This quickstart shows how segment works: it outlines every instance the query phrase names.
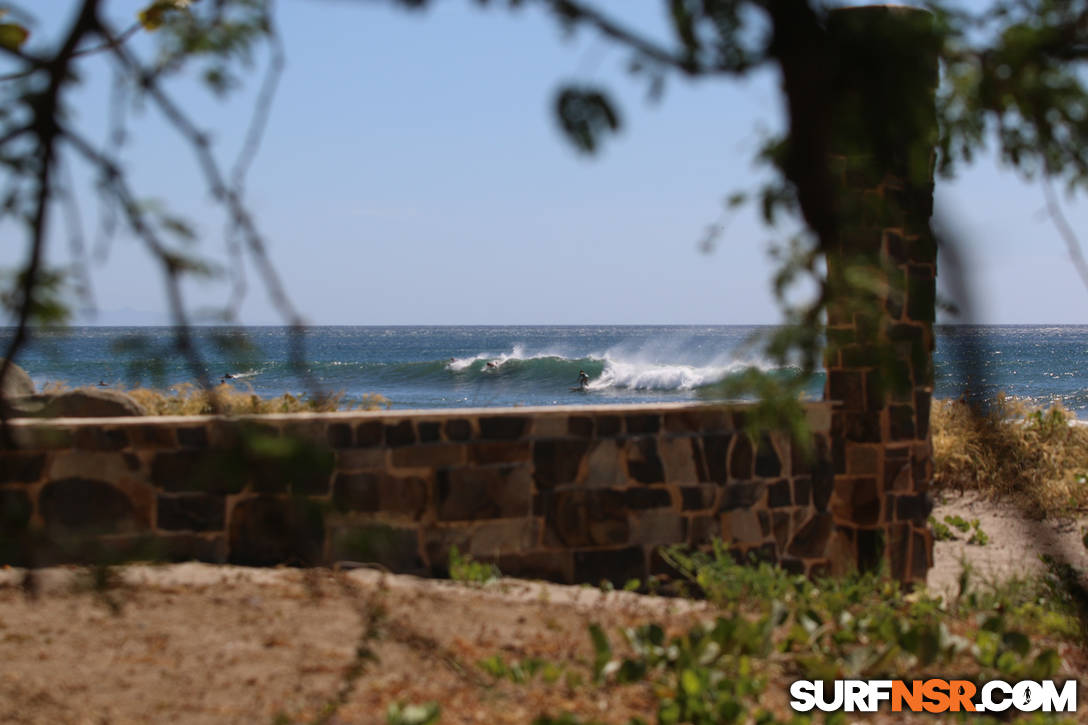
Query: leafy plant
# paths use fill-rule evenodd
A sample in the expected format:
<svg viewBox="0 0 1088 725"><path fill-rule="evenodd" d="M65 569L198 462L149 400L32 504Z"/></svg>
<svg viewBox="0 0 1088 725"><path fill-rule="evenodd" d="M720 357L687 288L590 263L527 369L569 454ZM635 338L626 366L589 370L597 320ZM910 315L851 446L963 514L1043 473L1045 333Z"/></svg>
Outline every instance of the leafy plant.
<svg viewBox="0 0 1088 725"><path fill-rule="evenodd" d="M452 580L471 585L482 586L500 578L502 572L493 564L476 561L470 554L462 554L456 546L452 546L449 555L449 573Z"/></svg>
<svg viewBox="0 0 1088 725"><path fill-rule="evenodd" d="M389 705L386 715L387 725L432 725L440 720L441 708L437 702L429 702L422 704L407 704L396 702Z"/></svg>

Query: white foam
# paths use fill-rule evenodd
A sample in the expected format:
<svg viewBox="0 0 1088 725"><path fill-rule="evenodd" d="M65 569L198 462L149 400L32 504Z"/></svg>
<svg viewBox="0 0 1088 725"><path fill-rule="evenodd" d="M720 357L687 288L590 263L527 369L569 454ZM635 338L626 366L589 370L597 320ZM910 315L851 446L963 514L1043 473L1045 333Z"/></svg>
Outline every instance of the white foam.
<svg viewBox="0 0 1088 725"><path fill-rule="evenodd" d="M722 381L727 376L749 367L749 363L739 361L701 366L682 364L669 364L615 360L606 357L604 369L599 377L590 381L587 387L592 390L600 390L610 388L624 388L636 390L688 390Z"/></svg>

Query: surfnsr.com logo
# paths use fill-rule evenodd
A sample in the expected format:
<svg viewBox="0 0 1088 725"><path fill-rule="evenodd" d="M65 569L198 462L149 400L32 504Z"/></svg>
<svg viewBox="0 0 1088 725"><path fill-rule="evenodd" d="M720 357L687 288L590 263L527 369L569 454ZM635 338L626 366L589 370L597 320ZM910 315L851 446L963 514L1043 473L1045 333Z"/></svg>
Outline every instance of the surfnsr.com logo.
<svg viewBox="0 0 1088 725"><path fill-rule="evenodd" d="M790 686L791 707L798 712L808 712L815 709L825 712L876 712L886 703L890 712L1002 712L1011 709L1023 712L1075 712L1077 708L1077 680L1070 680L1059 685L1052 680L1011 682L992 680L979 686L968 680L934 679L924 680L837 680L830 682L803 680L796 681Z"/></svg>

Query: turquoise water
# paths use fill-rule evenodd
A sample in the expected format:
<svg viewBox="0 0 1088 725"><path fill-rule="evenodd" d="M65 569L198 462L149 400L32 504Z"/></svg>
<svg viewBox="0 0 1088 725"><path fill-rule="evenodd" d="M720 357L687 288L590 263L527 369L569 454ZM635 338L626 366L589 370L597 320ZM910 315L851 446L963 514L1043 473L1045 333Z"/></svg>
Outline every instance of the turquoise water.
<svg viewBox="0 0 1088 725"><path fill-rule="evenodd" d="M230 385L264 395L306 391L318 386L353 399L372 392L386 396L398 408L535 405L683 401L698 399L699 390L751 364L770 369L756 348L744 343L763 328L748 326L473 326L469 327L313 327L303 335L302 365L290 363L291 336L285 327L199 328L193 331L204 361L203 371L214 383L231 374ZM935 361L938 397L958 396L966 387L983 394L1001 390L1042 403L1058 400L1088 419L1088 326L989 326L939 328ZM187 359L176 351L171 328L74 327L39 331L17 360L39 385L59 381L71 386L106 384L167 386L197 379ZM587 392L573 391L581 368L591 377ZM813 381L811 395L820 397L823 377Z"/></svg>

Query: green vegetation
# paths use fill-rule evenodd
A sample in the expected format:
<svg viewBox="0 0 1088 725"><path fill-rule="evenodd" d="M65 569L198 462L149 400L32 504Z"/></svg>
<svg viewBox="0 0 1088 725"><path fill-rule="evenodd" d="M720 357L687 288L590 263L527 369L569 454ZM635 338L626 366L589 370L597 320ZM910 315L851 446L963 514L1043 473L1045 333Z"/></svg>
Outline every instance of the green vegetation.
<svg viewBox="0 0 1088 725"><path fill-rule="evenodd" d="M663 552L667 560L719 610L715 619L673 634L654 622L621 630L616 640L594 624L589 630L595 658L587 666L596 687L619 687L649 682L655 699L657 723L813 723L808 715L791 714L784 700L776 701L772 695L785 690L784 683L797 679L873 678L904 679L929 676L932 672L955 672L969 679L1044 679L1062 676L1058 643L1082 637L1075 604L1059 573L1038 581L1020 580L1000 585L976 582L970 568L963 571L958 594L947 600L925 592L908 592L880 573L816 580L789 574L772 565L741 566L719 545L706 554L671 547ZM538 717L537 725L573 725L585 722L568 713ZM1035 715L1029 722L1048 723L1067 722L1059 717ZM996 722L985 718L973 718L971 722ZM825 722L837 722L840 716L829 716Z"/></svg>
<svg viewBox="0 0 1088 725"><path fill-rule="evenodd" d="M471 555L461 553L457 547L453 546L450 550L449 557L449 573L452 580L462 583L477 586L483 586L502 577L499 568L493 564L476 561Z"/></svg>
<svg viewBox="0 0 1088 725"><path fill-rule="evenodd" d="M959 539L952 530L956 530L963 534L968 534L967 543L971 545L985 546L989 543L990 539L987 533L981 528L981 522L977 519L967 520L957 515L949 515L944 517L943 522L930 515L928 521L936 541L953 541Z"/></svg>

